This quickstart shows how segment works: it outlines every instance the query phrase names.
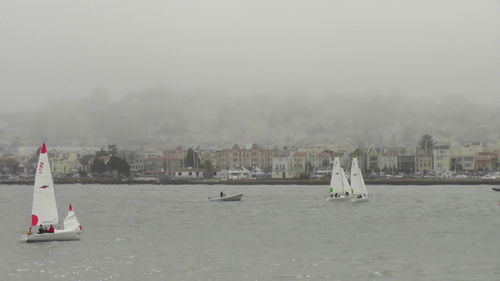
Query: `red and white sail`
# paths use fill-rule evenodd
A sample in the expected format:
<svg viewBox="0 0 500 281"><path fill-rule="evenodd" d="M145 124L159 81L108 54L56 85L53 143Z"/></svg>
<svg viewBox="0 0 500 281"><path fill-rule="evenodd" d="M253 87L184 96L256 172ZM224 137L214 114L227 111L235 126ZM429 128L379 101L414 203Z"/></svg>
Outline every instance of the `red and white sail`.
<svg viewBox="0 0 500 281"><path fill-rule="evenodd" d="M78 220L71 204L70 204L68 208L68 214L64 220L63 222L64 228L64 230L71 231L75 231L79 232L83 230L83 229Z"/></svg>
<svg viewBox="0 0 500 281"><path fill-rule="evenodd" d="M45 143L41 145L39 159L36 170L33 196L32 213L32 220L31 225L33 226L42 224L47 226L53 224L55 227L58 223L58 214L53 181Z"/></svg>

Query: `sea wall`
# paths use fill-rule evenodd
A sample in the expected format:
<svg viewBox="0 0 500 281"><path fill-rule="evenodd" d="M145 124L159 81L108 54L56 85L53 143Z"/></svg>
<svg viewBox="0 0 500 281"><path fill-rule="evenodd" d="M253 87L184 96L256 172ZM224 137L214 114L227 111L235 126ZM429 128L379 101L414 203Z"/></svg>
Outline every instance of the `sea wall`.
<svg viewBox="0 0 500 281"><path fill-rule="evenodd" d="M326 186L330 184L328 180L289 179L230 180L209 179L177 180L164 180L142 181L136 181L124 178L101 177L103 178L62 178L55 180L55 184L119 184L128 185L135 184L182 185L188 184L223 185L321 185ZM366 185L500 185L500 179L493 180L475 179L366 179ZM0 182L0 184L33 185L33 180L23 180L19 181L8 181Z"/></svg>

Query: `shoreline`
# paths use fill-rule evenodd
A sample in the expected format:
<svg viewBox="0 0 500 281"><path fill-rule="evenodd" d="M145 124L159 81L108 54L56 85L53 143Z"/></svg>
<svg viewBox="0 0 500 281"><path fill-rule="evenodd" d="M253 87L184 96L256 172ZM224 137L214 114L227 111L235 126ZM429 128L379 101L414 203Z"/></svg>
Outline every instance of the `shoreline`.
<svg viewBox="0 0 500 281"><path fill-rule="evenodd" d="M146 184L161 185L316 185L329 186L329 180L288 179L275 179L231 180L207 179L192 180L194 179L178 180L140 181L136 181L118 178L64 178L62 179L54 180L54 184L99 184L122 185L142 185ZM500 179L491 180L477 179L368 179L364 181L368 185L500 185ZM0 185L34 185L34 180L28 180L24 181L8 181L0 182Z"/></svg>

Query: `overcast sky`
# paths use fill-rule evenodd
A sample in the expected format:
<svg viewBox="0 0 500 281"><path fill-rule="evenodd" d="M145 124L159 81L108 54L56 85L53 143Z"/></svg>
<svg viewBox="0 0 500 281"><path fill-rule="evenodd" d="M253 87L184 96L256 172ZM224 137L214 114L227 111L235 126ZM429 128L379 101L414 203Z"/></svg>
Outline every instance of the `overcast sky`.
<svg viewBox="0 0 500 281"><path fill-rule="evenodd" d="M169 88L182 91L221 92L235 94L303 92L308 94L341 93L399 93L403 95L449 96L457 95L474 96L481 100L496 100L500 94L500 1L496 0L422 0L416 1L390 0L303 0L251 0L111 1L8 1L0 1L0 76L1 108L8 111L34 107L41 100L86 97L97 89L109 92L112 97L120 97L131 92L154 88Z"/></svg>

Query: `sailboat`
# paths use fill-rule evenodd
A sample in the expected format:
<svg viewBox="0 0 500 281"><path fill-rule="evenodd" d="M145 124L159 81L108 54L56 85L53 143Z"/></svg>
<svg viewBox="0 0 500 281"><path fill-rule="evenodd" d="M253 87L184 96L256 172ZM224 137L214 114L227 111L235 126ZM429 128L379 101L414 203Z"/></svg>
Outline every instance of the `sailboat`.
<svg viewBox="0 0 500 281"><path fill-rule="evenodd" d="M69 204L68 210L68 214L64 220L62 229L56 229L59 225L59 218L56 201L53 181L47 151L45 143L43 143L40 149L39 161L36 167L35 184L34 182L33 199L31 221L31 226L29 231L22 235L21 241L27 242L56 241L78 240L83 229L78 220L71 204ZM56 228L53 232L38 233L38 229L42 227L47 227L52 226Z"/></svg>
<svg viewBox="0 0 500 281"><path fill-rule="evenodd" d="M327 195L327 200L340 200L345 199L350 196L351 191L347 177L345 172L341 166L340 163L339 157L335 157L333 166L328 197Z"/></svg>
<svg viewBox="0 0 500 281"><path fill-rule="evenodd" d="M360 167L359 169L358 161L356 157L354 157L352 161L351 170L351 182L352 196L350 200L352 202L366 201L368 198L368 194L364 180L362 174Z"/></svg>

